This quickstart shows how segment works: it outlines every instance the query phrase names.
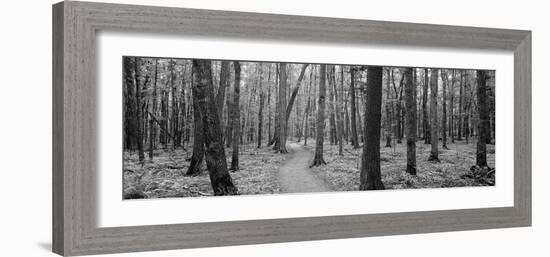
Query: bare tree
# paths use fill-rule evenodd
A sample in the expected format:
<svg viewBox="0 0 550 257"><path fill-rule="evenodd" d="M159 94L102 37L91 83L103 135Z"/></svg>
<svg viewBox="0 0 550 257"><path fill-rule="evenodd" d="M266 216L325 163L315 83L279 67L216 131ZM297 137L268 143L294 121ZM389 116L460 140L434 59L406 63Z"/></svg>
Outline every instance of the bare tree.
<svg viewBox="0 0 550 257"><path fill-rule="evenodd" d="M412 77L413 69L411 68L404 68L405 86L405 101L406 129L407 157L407 165L406 172L412 175L416 175L416 128L417 124L416 105L416 87Z"/></svg>
<svg viewBox="0 0 550 257"><path fill-rule="evenodd" d="M241 67L238 61L233 62L235 74L234 83L234 96L232 112L233 111L232 117L233 121L232 120L233 129L232 158L230 170L235 171L239 169L239 154L240 128L241 128L240 123L240 109L239 105L240 97L240 85Z"/></svg>
<svg viewBox="0 0 550 257"><path fill-rule="evenodd" d="M428 161L439 162L438 153L438 129L437 106L438 82L438 69L431 69L430 80L430 105L431 129L430 127L431 135L431 149L430 156Z"/></svg>
<svg viewBox="0 0 550 257"><path fill-rule="evenodd" d="M486 71L482 70L477 70L477 90L478 112L479 117L478 130L479 135L477 144L476 159L476 165L480 167L487 167L487 152L486 148L487 138L490 137L489 132L489 111L487 95L487 76Z"/></svg>
<svg viewBox="0 0 550 257"><path fill-rule="evenodd" d="M442 148L448 150L447 143L447 93L448 79L448 75L446 70L442 69L441 71L441 75L443 84L442 99L442 127L441 125L442 133Z"/></svg>
<svg viewBox="0 0 550 257"><path fill-rule="evenodd" d="M222 130L220 125L219 110L215 103L214 89L212 81L212 77L211 62L206 60L193 60L193 64L196 78L193 87L193 101L198 109L199 118L204 124L203 136L205 140L206 156L206 162L209 173L211 184L215 195L234 195L238 193L237 189L234 185L227 169L227 164L224 147L222 141Z"/></svg>
<svg viewBox="0 0 550 257"><path fill-rule="evenodd" d="M351 78L350 87L351 109L351 129L352 139L351 139L353 147L355 149L359 148L359 142L357 128L356 108L355 83L355 75L356 69L353 67L350 68Z"/></svg>
<svg viewBox="0 0 550 257"><path fill-rule="evenodd" d="M155 68L153 82L153 86L152 99L153 103L152 108L152 113L156 115L157 105L157 86L158 70L158 66L159 60L155 58ZM148 155L150 160L153 160L154 143L155 139L155 133L154 122L152 118L149 121L149 151Z"/></svg>
<svg viewBox="0 0 550 257"><path fill-rule="evenodd" d="M429 117L427 109L428 95L428 85L429 83L428 70L426 67L424 70L423 95L422 104L423 126L424 142L425 144L429 144L431 142L430 137L430 126Z"/></svg>
<svg viewBox="0 0 550 257"><path fill-rule="evenodd" d="M339 146L339 155L343 155L343 143L344 127L343 114L344 116L343 109L343 94L344 74L343 67L344 66L340 65L340 83L341 87L340 88L340 92L338 91L336 83L336 77L334 73L334 89L336 101L336 110L337 130L337 138Z"/></svg>
<svg viewBox="0 0 550 257"><path fill-rule="evenodd" d="M286 63L280 63L279 68L279 109L280 107L279 114L279 135L278 137L279 141L279 145L278 152L283 153L287 153L286 145L287 127L286 107L287 87L287 68Z"/></svg>
<svg viewBox="0 0 550 257"><path fill-rule="evenodd" d="M379 66L369 66L367 69L367 82L364 127L365 142L363 146L360 175L360 190L382 190L385 188L381 179L380 160L380 135L381 113L382 89L382 83L383 69Z"/></svg>
<svg viewBox="0 0 550 257"><path fill-rule="evenodd" d="M137 134L137 140L138 154L139 162L142 163L144 162L143 139L143 128L142 117L143 119L142 110L142 92L140 84L141 74L140 69L141 71L141 58L134 58L134 78L136 90L136 110L137 124L136 128ZM146 78L144 85L148 84Z"/></svg>
<svg viewBox="0 0 550 257"><path fill-rule="evenodd" d="M320 66L319 98L318 96L318 108L316 130L316 143L315 154L313 162L311 166L312 167L316 166L325 165L326 163L323 157L324 132L325 124L325 115L326 81L326 65L322 64Z"/></svg>

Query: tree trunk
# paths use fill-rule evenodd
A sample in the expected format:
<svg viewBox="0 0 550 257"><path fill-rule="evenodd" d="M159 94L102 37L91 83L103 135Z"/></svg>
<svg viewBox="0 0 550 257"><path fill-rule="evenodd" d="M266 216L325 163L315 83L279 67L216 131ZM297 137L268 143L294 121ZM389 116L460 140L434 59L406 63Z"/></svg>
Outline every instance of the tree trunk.
<svg viewBox="0 0 550 257"><path fill-rule="evenodd" d="M353 68L350 68L351 78L350 86L351 108L351 124L352 144L354 149L358 149L359 147L358 132L357 134L356 113L357 113L356 108L355 86L355 68L351 67Z"/></svg>
<svg viewBox="0 0 550 257"><path fill-rule="evenodd" d="M387 89L385 105L386 118L385 121L385 130L386 142L385 147L392 147L392 115L391 111L392 107L391 96L390 79L391 77L390 70L392 68L387 68L386 71L387 71L386 82Z"/></svg>
<svg viewBox="0 0 550 257"><path fill-rule="evenodd" d="M446 105L447 97L448 75L446 70L441 70L442 82L443 82L442 101L442 127L441 125L442 131L442 148L448 150L447 143L447 103Z"/></svg>
<svg viewBox="0 0 550 257"><path fill-rule="evenodd" d="M428 144L431 142L430 137L430 126L427 108L428 96L428 87L429 81L428 74L428 70L426 67L424 70L423 97L422 107L423 119L424 144Z"/></svg>
<svg viewBox="0 0 550 257"><path fill-rule="evenodd" d="M260 91L260 98L258 114L258 125L257 144L257 148L261 148L262 135L263 131L262 132L263 124L263 111L265 100L265 92L264 92L262 87L263 77L263 64L260 64L260 74L259 83L258 87Z"/></svg>
<svg viewBox="0 0 550 257"><path fill-rule="evenodd" d="M200 112L200 100L195 97L195 93L193 93L193 122L194 126L193 147L193 151L189 167L186 173L187 176L194 176L200 174L200 168L205 154L205 150L204 146L205 142L204 133L204 128L202 115ZM195 83L200 83L199 81L195 81Z"/></svg>
<svg viewBox="0 0 550 257"><path fill-rule="evenodd" d="M462 140L462 135L463 127L462 123L463 119L463 103L464 83L464 71L461 70L460 73L460 80L459 97L458 116L458 131L457 140Z"/></svg>
<svg viewBox="0 0 550 257"><path fill-rule="evenodd" d="M430 82L430 105L431 129L430 127L431 135L431 149L430 156L428 161L439 162L438 153L438 129L437 106L438 82L438 69L431 69Z"/></svg>
<svg viewBox="0 0 550 257"><path fill-rule="evenodd" d="M158 64L159 60L157 58L155 61L155 67L153 83L152 102L153 100L152 109L152 113L156 115L157 105L157 88L158 68ZM150 160L153 160L154 143L155 139L155 133L154 122L152 118L151 118L149 122L149 133L150 131L149 138L149 151L148 155Z"/></svg>
<svg viewBox="0 0 550 257"><path fill-rule="evenodd" d="M219 85L218 90L216 96L216 104L219 109L219 113L220 121L221 121L223 113L224 103L225 93L230 84L230 61L221 61L220 76Z"/></svg>
<svg viewBox="0 0 550 257"><path fill-rule="evenodd" d="M240 83L241 69L239 61L233 61L235 74L234 83L233 107L232 109L233 113L232 117L233 131L232 158L230 170L235 171L239 170L239 155L240 129L241 129L240 122L240 109L239 105L240 99Z"/></svg>
<svg viewBox="0 0 550 257"><path fill-rule="evenodd" d="M450 87L450 112L449 131L450 132L449 134L451 139L451 143L454 143L455 136L454 125L454 84L455 80L456 72L454 69L452 72L452 77Z"/></svg>
<svg viewBox="0 0 550 257"><path fill-rule="evenodd" d="M139 163L143 163L144 159L143 144L143 132L142 127L143 129L142 117L143 119L142 110L142 92L140 84L141 68L141 58L135 58L135 67L134 78L136 89L136 111L137 129L136 127L137 135L137 141L138 153Z"/></svg>
<svg viewBox="0 0 550 257"><path fill-rule="evenodd" d="M339 147L339 155L343 155L343 137L344 133L343 112L343 92L344 76L343 65L340 65L340 82L341 88L340 86L341 91L339 93L335 81L334 85L334 89L336 100L336 109L337 129L337 136ZM336 77L333 79L336 81Z"/></svg>
<svg viewBox="0 0 550 257"><path fill-rule="evenodd" d="M480 167L487 167L487 157L486 144L488 140L489 136L488 130L489 128L489 111L487 95L487 76L486 71L482 70L477 70L477 89L478 111L479 116L478 131L479 135L477 144L476 161L476 165Z"/></svg>
<svg viewBox="0 0 550 257"><path fill-rule="evenodd" d="M364 134L366 138L363 147L361 162L360 179L360 190L383 190L384 186L381 179L380 160L380 133L381 111L382 87L382 79L383 71L381 66L369 66L367 69L367 88L366 97L364 127Z"/></svg>
<svg viewBox="0 0 550 257"><path fill-rule="evenodd" d="M327 67L328 71L328 83L329 99L328 103L329 111L329 129L330 127L329 134L330 144L332 145L336 144L337 139L336 138L337 131L336 130L335 106L335 97L334 88L333 86L335 83L333 75L334 73L334 65L330 65Z"/></svg>
<svg viewBox="0 0 550 257"><path fill-rule="evenodd" d="M193 87L193 94L194 102L197 102L198 112L204 126L203 135L205 141L207 170L208 169L212 187L215 195L235 195L238 193L237 189L234 185L227 169L226 158L222 140L222 131L219 116L219 110L215 103L214 88L212 82L212 77L211 62L204 60L192 60L196 70L195 74L196 78Z"/></svg>
<svg viewBox="0 0 550 257"><path fill-rule="evenodd" d="M416 124L417 120L416 109L416 87L413 81L412 68L405 68L404 72L405 80L405 101L406 129L407 159L407 165L406 172L412 175L416 175Z"/></svg>
<svg viewBox="0 0 550 257"><path fill-rule="evenodd" d="M320 78L319 89L318 108L316 130L316 143L315 154L313 162L311 166L312 167L316 166L325 165L326 163L323 157L324 132L325 124L325 114L326 80L326 65L322 64L320 66Z"/></svg>
<svg viewBox="0 0 550 257"><path fill-rule="evenodd" d="M287 124L288 119L287 118L286 111L287 101L286 103L287 95L287 68L286 63L280 63L279 68L279 109L280 107L279 114L280 112L279 119L279 133L278 137L279 141L279 145L278 152L283 153L287 153L286 144L286 140L288 127Z"/></svg>
<svg viewBox="0 0 550 257"><path fill-rule="evenodd" d="M136 132L137 126L136 117L137 119L136 110L136 102L135 104L136 97L135 93L136 87L135 82L136 84L135 75L135 58L125 57L123 58L124 66L125 89L124 93L126 94L124 105L125 112L124 118L125 122L124 133L124 141L125 149L132 151L136 150L137 141L137 137Z"/></svg>
<svg viewBox="0 0 550 257"><path fill-rule="evenodd" d="M227 112L226 114L227 118L225 136L225 145L227 148L231 147L231 146L233 142L233 116L232 118L233 112L233 104L228 90L228 93L226 97L226 102ZM230 78L228 78L228 81L230 81ZM228 64L231 65L231 64L232 63Z"/></svg>

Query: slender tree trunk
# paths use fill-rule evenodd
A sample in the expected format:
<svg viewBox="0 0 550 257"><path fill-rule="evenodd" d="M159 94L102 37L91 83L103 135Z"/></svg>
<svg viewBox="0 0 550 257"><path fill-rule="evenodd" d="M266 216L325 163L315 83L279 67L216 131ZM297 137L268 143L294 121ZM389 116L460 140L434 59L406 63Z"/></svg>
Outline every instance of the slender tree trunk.
<svg viewBox="0 0 550 257"><path fill-rule="evenodd" d="M281 111L282 109L280 105L281 104L279 96L279 92L278 90L276 95L277 96L275 116L274 119L274 127L273 136L268 145L274 145L273 150L277 151L278 152L280 148L279 149L280 138L279 140L280 128L280 118L279 120L280 115L284 115ZM280 69L279 64L276 64L276 73L275 77L277 88L279 91L280 83L280 79L279 81L280 73Z"/></svg>
<svg viewBox="0 0 550 257"><path fill-rule="evenodd" d="M137 141L137 137L136 132L137 128L137 124L136 117L137 119L136 110L137 105L135 102L137 98L135 93L136 87L135 64L135 58L127 57L123 57L124 66L125 90L126 95L125 100L125 121L124 140L126 149L133 151L136 149Z"/></svg>
<svg viewBox="0 0 550 257"><path fill-rule="evenodd" d="M263 64L260 64L260 75L259 82L260 98L258 114L258 125L257 144L257 148L261 148L262 137L263 119L263 112L265 100L265 92L264 92L262 87L263 77Z"/></svg>
<svg viewBox="0 0 550 257"><path fill-rule="evenodd" d="M454 143L455 136L454 125L454 84L455 80L456 72L454 69L452 72L452 77L450 87L450 111L449 134L451 139L451 143Z"/></svg>
<svg viewBox="0 0 550 257"><path fill-rule="evenodd" d="M159 60L157 58L155 61L155 67L153 83L152 102L153 100L152 109L152 113L156 115L157 103L157 86L158 68L158 64ZM151 118L149 122L149 128L150 126L149 133L150 131L149 140L149 151L148 155L150 160L153 160L154 143L155 139L155 133L154 122L152 118Z"/></svg>
<svg viewBox="0 0 550 257"><path fill-rule="evenodd" d="M386 116L385 125L385 130L386 142L385 147L392 147L392 116L391 110L392 108L391 95L390 80L391 76L390 71L391 68L386 68L387 73L386 80L387 91L386 96L385 108Z"/></svg>
<svg viewBox="0 0 550 257"><path fill-rule="evenodd" d="M446 70L441 70L442 82L443 82L442 101L442 127L441 125L442 131L442 148L448 150L447 143L447 103L446 105L447 97L448 75Z"/></svg>
<svg viewBox="0 0 550 257"><path fill-rule="evenodd" d="M325 124L325 114L326 80L326 65L322 64L320 66L320 79L319 88L318 109L316 129L316 143L315 154L313 162L311 166L312 167L316 166L325 165L326 163L323 157L324 132Z"/></svg>
<svg viewBox="0 0 550 257"><path fill-rule="evenodd" d="M234 135L233 133L232 158L230 170L235 171L239 170L239 152L240 130L240 109L239 105L240 99L240 83L241 69L240 64L237 60L233 62L234 66L235 76L234 81L234 85L233 116L232 114L233 119L232 123L233 125L233 129Z"/></svg>
<svg viewBox="0 0 550 257"><path fill-rule="evenodd" d="M487 76L486 71L482 70L477 70L477 89L478 111L479 116L478 131L479 135L477 144L476 161L476 165L480 167L487 167L487 154L486 147L487 139L489 136L488 130L489 128L488 124L489 122L489 111L487 95Z"/></svg>
<svg viewBox="0 0 550 257"><path fill-rule="evenodd" d="M279 141L279 145L278 152L283 153L287 153L286 145L287 129L288 131L287 121L288 121L286 113L286 109L287 103L286 104L287 92L287 68L286 63L280 63L279 66L279 109L280 107L279 114L280 112L279 119L279 133L278 137Z"/></svg>
<svg viewBox="0 0 550 257"><path fill-rule="evenodd" d="M339 145L339 155L343 155L343 139L344 131L343 114L344 116L342 103L343 101L343 92L344 76L343 65L340 65L340 83L341 87L340 88L340 92L338 92L336 84L336 82L334 84L334 90L336 98L336 103L337 111L336 109L337 127L337 137ZM336 77L333 79L336 81Z"/></svg>
<svg viewBox="0 0 550 257"><path fill-rule="evenodd" d="M416 105L416 87L412 77L413 69L411 68L405 68L404 72L405 80L405 100L406 130L407 156L407 165L406 172L412 175L416 175L416 128L417 124Z"/></svg>
<svg viewBox="0 0 550 257"><path fill-rule="evenodd" d="M140 73L141 65L141 58L135 58L135 64L134 69L135 67L134 77L136 89L136 111L137 129L136 127L137 135L137 141L138 153L139 163L143 163L144 159L143 144L143 129L142 117L143 119L142 110L142 92L140 84L140 80L141 72Z"/></svg>
<svg viewBox="0 0 550 257"><path fill-rule="evenodd" d="M234 195L238 193L237 189L234 185L227 169L227 162L222 140L222 131L219 116L219 109L216 105L216 100L214 94L214 87L212 81L212 77L211 62L204 60L192 60L196 70L195 74L196 78L193 87L193 97L198 109L199 117L202 121L204 126L203 135L205 143L206 155L206 162L212 187L215 195Z"/></svg>
<svg viewBox="0 0 550 257"><path fill-rule="evenodd" d="M423 117L423 122L424 142L425 144L429 144L431 142L430 137L430 126L427 108L428 96L428 87L429 81L428 74L428 70L426 67L424 70L423 97L422 107Z"/></svg>
<svg viewBox="0 0 550 257"><path fill-rule="evenodd" d="M357 134L356 113L357 113L356 108L355 86L355 68L352 67L350 70L351 76L350 88L351 106L351 126L352 140L352 144L354 149L358 149L359 147L358 132Z"/></svg>
<svg viewBox="0 0 550 257"><path fill-rule="evenodd" d="M369 66L367 69L367 86L365 110L364 129L364 134L366 138L363 147L361 162L360 179L360 190L383 190L384 186L381 179L380 160L380 136L381 114L382 86L383 71L381 66Z"/></svg>
<svg viewBox="0 0 550 257"><path fill-rule="evenodd" d="M431 69L430 84L430 105L431 127L430 129L431 133L431 149L430 156L428 161L439 162L438 153L438 129L437 106L438 82L438 69Z"/></svg>
<svg viewBox="0 0 550 257"><path fill-rule="evenodd" d="M464 82L464 72L462 69L460 72L460 81L459 96L458 115L458 131L457 140L462 140L463 124L462 126L463 116L463 102Z"/></svg>
<svg viewBox="0 0 550 257"><path fill-rule="evenodd" d="M335 83L333 75L334 73L334 66L332 65L327 66L328 72L328 83L329 99L328 103L329 111L329 135L330 143L334 146L337 142L336 135L337 133L336 128L335 107L335 97L334 88L333 86Z"/></svg>

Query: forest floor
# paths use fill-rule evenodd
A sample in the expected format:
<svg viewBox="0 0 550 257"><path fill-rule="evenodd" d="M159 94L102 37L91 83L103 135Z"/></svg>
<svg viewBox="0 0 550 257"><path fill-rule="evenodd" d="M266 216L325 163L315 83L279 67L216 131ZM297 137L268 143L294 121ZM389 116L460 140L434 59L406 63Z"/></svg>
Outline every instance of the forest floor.
<svg viewBox="0 0 550 257"><path fill-rule="evenodd" d="M173 151L159 149L154 152L153 161L149 160L146 153L144 166L139 163L137 152L124 152L124 198L156 198L209 196L213 193L205 163L203 162L200 175L194 176L185 176L192 153L191 149L187 150L177 149ZM288 155L281 155L274 152L271 147L263 147L258 149L254 144L241 145L239 154L240 170L230 173L234 183L238 189L240 194L246 195L257 194L270 194L279 193L281 189L278 180L278 169ZM231 149L226 147L226 153L228 165L231 161ZM136 193L140 196L135 197Z"/></svg>
<svg viewBox="0 0 550 257"><path fill-rule="evenodd" d="M327 164L309 169L315 148L314 140L310 139L310 144L303 146L303 142L297 143L290 138L287 147L289 154L282 155L274 152L271 147L265 146L259 149L253 144L240 146L240 170L230 173L240 195L308 192L353 191L359 189L359 173L362 148L355 149L349 144L344 144L343 155L338 155L338 145L324 144L324 158ZM427 162L431 145L417 141L417 176L406 174L406 142L387 148L381 143L381 165L382 181L387 189L431 188L477 186L492 185L494 178L479 177L470 168L475 165L476 144L471 141L468 145L464 140L448 144L448 151L439 147L439 163ZM185 176L192 153L191 150L175 149L159 149L154 152L154 161L150 161L146 153L144 165L139 164L137 152L124 152L123 191L124 199L139 198L196 197L213 195L209 177L203 162L200 175L194 176ZM494 145L487 145L489 166L494 168L495 158ZM228 164L231 160L231 148L225 148Z"/></svg>
<svg viewBox="0 0 550 257"><path fill-rule="evenodd" d="M380 153L382 180L386 189L434 188L453 187L484 186L494 184L494 178L476 177L470 168L475 165L476 147L475 142L457 141L447 144L449 149L443 149L439 144L439 163L427 161L430 154L431 145L418 141L416 145L417 157L417 176L406 174L406 144L404 139L401 144L395 144L391 147L384 147L385 144L381 144ZM312 168L314 174L322 178L329 186L332 191L350 191L359 189L359 172L361 161L362 148L354 149L350 144L344 144L343 156L338 155L338 145L324 144L324 159L328 164ZM494 145L487 144L487 158L488 164L491 168L495 168L495 152ZM310 151L315 151L315 144L309 144L304 147Z"/></svg>

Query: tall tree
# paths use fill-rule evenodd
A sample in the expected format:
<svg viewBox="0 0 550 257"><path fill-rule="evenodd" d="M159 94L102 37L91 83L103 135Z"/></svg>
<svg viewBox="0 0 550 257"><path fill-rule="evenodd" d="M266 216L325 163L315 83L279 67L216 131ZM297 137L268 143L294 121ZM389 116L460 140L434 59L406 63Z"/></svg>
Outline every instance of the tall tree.
<svg viewBox="0 0 550 257"><path fill-rule="evenodd" d="M343 155L343 143L344 127L343 114L344 116L343 109L343 92L344 76L343 65L339 65L340 71L340 93L338 89L337 90L336 76L334 73L334 89L336 101L336 109L337 131L337 138L339 146L339 155Z"/></svg>
<svg viewBox="0 0 550 257"><path fill-rule="evenodd" d="M197 75L197 67L193 61L192 72L192 77L191 81L193 96L192 108L193 110L193 150L191 159L190 164L186 173L187 176L194 176L200 174L200 168L204 158L205 154L205 148L204 127L202 115L204 115L200 113L200 106L199 99L195 97L195 84L200 82L196 80L198 76Z"/></svg>
<svg viewBox="0 0 550 257"><path fill-rule="evenodd" d="M240 109L239 105L240 99L240 87L241 67L239 61L234 61L233 64L235 73L234 80L234 96L232 112L233 111L232 117L233 131L232 158L230 170L235 171L239 169L239 145L241 133L240 128L241 130L240 121Z"/></svg>
<svg viewBox="0 0 550 257"><path fill-rule="evenodd" d="M429 144L431 142L430 137L430 126L428 113L427 109L428 95L428 85L429 83L428 70L426 67L424 70L423 95L422 104L423 126L424 142L425 144Z"/></svg>
<svg viewBox="0 0 550 257"><path fill-rule="evenodd" d="M336 123L335 110L335 94L333 85L335 85L334 74L334 65L329 65L328 67L327 65L328 73L327 71L328 83L329 99L328 103L329 115L329 135L330 143L333 145L337 143L336 135L337 133Z"/></svg>
<svg viewBox="0 0 550 257"><path fill-rule="evenodd" d="M405 113L406 129L407 159L407 165L406 172L412 175L416 175L416 125L417 118L416 111L416 86L413 80L413 68L405 68L404 72L405 82Z"/></svg>
<svg viewBox="0 0 550 257"><path fill-rule="evenodd" d="M153 115L156 114L157 104L157 87L158 69L159 59L155 59L155 68L153 82L152 102L153 101L152 107L152 111ZM151 117L149 121L149 151L148 155L150 160L153 160L153 155L155 136L155 131L153 118Z"/></svg>
<svg viewBox="0 0 550 257"><path fill-rule="evenodd" d="M487 76L486 71L482 70L477 70L477 90L478 112L479 117L478 130L479 135L477 144L476 161L476 165L480 167L487 167L487 152L486 148L487 138L491 136L489 136L489 109L487 95Z"/></svg>
<svg viewBox="0 0 550 257"><path fill-rule="evenodd" d="M383 69L379 66L369 66L367 69L367 82L364 127L364 136L366 137L362 152L360 176L360 190L383 190L384 186L381 179L380 160L380 136L381 114L382 88Z"/></svg>
<svg viewBox="0 0 550 257"><path fill-rule="evenodd" d="M137 57L134 60L134 78L136 89L136 120L137 124L136 128L137 136L138 157L141 164L144 160L143 143L143 125L142 121L143 117L142 112L142 92L140 84L141 76L141 58ZM146 81L145 81L144 85L147 84Z"/></svg>
<svg viewBox="0 0 550 257"><path fill-rule="evenodd" d="M441 75L443 84L442 93L442 123L441 130L442 128L442 148L444 149L448 149L447 144L447 102L446 104L447 98L447 97L448 75L446 70L442 69L441 71Z"/></svg>
<svg viewBox="0 0 550 257"><path fill-rule="evenodd" d="M193 64L196 78L193 84L193 101L198 109L199 117L202 121L204 125L203 135L206 147L206 162L212 187L215 195L234 195L238 193L237 189L234 185L231 177L227 169L227 162L222 140L222 131L219 116L219 110L215 103L214 89L212 81L212 77L211 62L206 60L193 60Z"/></svg>
<svg viewBox="0 0 550 257"><path fill-rule="evenodd" d="M464 98L463 100L464 90L464 72L462 69L460 72L460 76L459 95L458 114L458 125L457 140L462 140L462 136L463 128L462 124L463 120L463 104Z"/></svg>
<svg viewBox="0 0 550 257"><path fill-rule="evenodd" d="M384 104L385 108L385 132L386 142L385 147L391 147L392 145L392 111L391 113L392 107L391 95L390 80L391 78L390 69L389 67L385 69L387 71L386 78L386 89L387 91L386 96L386 100Z"/></svg>
<svg viewBox="0 0 550 257"><path fill-rule="evenodd" d="M355 76L356 68L352 67L350 69L351 77L350 88L351 108L350 113L351 111L351 129L352 139L351 139L354 150L359 148L359 144L357 128L356 108L355 83Z"/></svg>
<svg viewBox="0 0 550 257"><path fill-rule="evenodd" d="M137 125L136 118L137 118L136 111L136 106L137 106L135 102L136 98L135 93L136 86L135 75L134 76L135 68L135 58L129 57L123 57L124 67L125 88L124 86L125 101L124 110L125 108L124 117L124 141L125 149L129 149L130 151L134 151L137 144L137 136L136 129Z"/></svg>
<svg viewBox="0 0 550 257"><path fill-rule="evenodd" d="M323 157L324 132L325 124L325 115L326 81L326 65L322 64L320 66L319 96L318 97L318 108L316 130L316 143L315 154L313 162L311 167L318 166L326 164L326 163Z"/></svg>
<svg viewBox="0 0 550 257"><path fill-rule="evenodd" d="M452 72L452 77L450 85L450 110L449 133L451 139L451 143L454 143L455 134L454 127L454 93L455 95L454 87L456 74L456 70L453 69Z"/></svg>
<svg viewBox="0 0 550 257"><path fill-rule="evenodd" d="M431 134L431 150L430 155L428 161L439 162L438 153L438 129L437 106L438 84L438 69L431 69L430 80L430 108L431 126L430 130Z"/></svg>
<svg viewBox="0 0 550 257"><path fill-rule="evenodd" d="M280 107L279 114L279 137L278 135L279 143L278 152L283 153L287 153L286 144L286 140L288 127L287 126L286 108L287 102L286 104L287 92L287 68L286 63L280 63L279 66L279 98L278 96L279 102L279 109Z"/></svg>
<svg viewBox="0 0 550 257"><path fill-rule="evenodd" d="M263 78L263 64L260 64L260 76L259 80L258 85L260 92L260 98L258 114L258 125L257 144L257 148L261 148L262 135L263 131L262 132L263 126L263 112L265 101L265 93L262 86Z"/></svg>

